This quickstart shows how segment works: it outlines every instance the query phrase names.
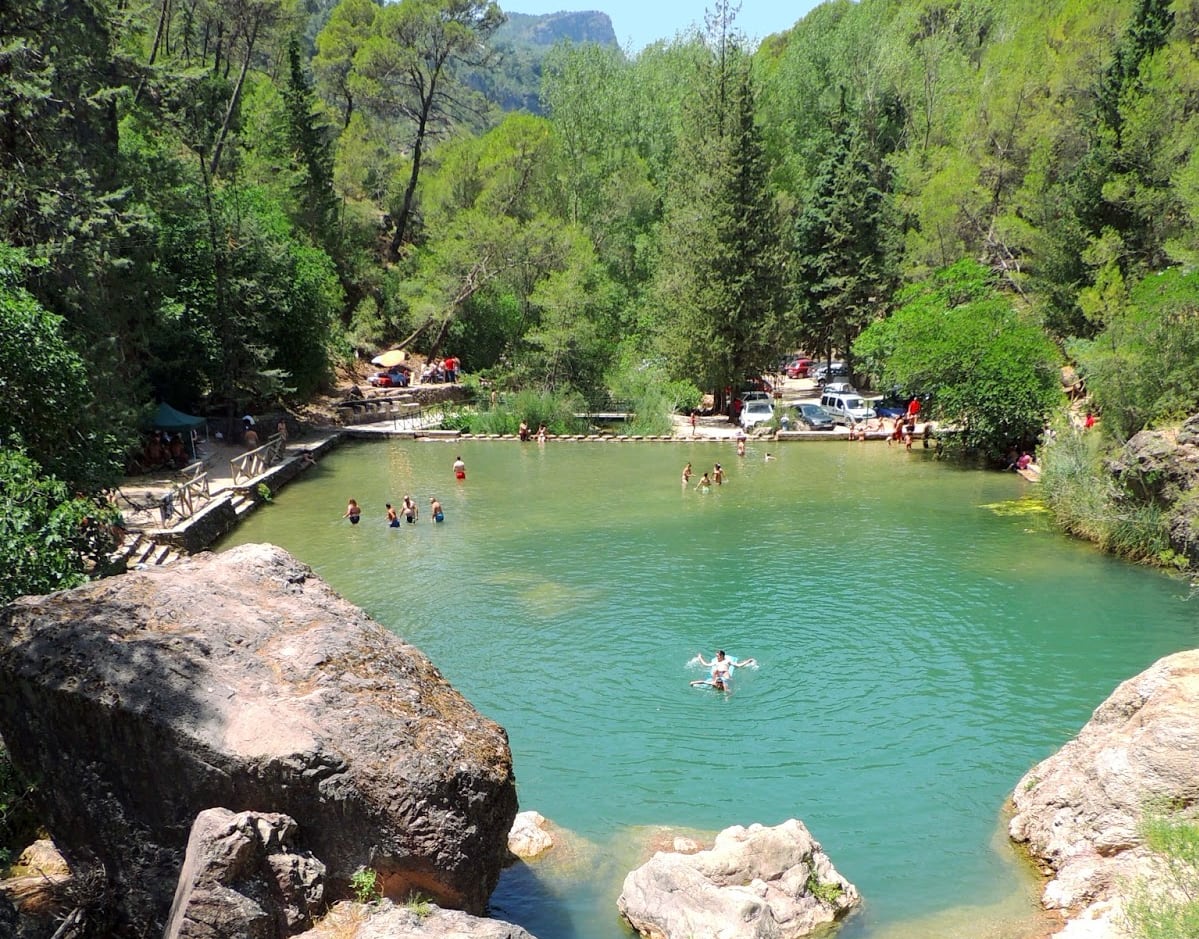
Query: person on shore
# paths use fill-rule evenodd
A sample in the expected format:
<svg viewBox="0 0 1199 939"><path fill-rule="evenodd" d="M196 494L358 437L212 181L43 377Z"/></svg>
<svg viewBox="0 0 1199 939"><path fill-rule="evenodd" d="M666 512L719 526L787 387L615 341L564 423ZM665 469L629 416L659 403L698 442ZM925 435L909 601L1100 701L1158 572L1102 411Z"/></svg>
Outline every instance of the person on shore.
<svg viewBox="0 0 1199 939"><path fill-rule="evenodd" d="M696 436L697 430L697 421L698 417L696 409L692 409L690 415L691 436Z"/></svg>
<svg viewBox="0 0 1199 939"><path fill-rule="evenodd" d="M724 476L723 470L720 463L716 463L714 466L713 475L713 482L717 485L722 485Z"/></svg>
<svg viewBox="0 0 1199 939"><path fill-rule="evenodd" d="M518 436L519 440L526 443L530 438L530 430L526 421L522 420L519 425Z"/></svg>
<svg viewBox="0 0 1199 939"><path fill-rule="evenodd" d="M397 514L391 503L386 503L386 516L389 528L398 528L400 525Z"/></svg>
<svg viewBox="0 0 1199 939"><path fill-rule="evenodd" d="M545 443L547 439L547 429L545 424L541 423L537 432L537 441L540 443Z"/></svg>
<svg viewBox="0 0 1199 939"><path fill-rule="evenodd" d="M444 515L442 505L434 496L430 500L431 522L435 524L440 523L444 521Z"/></svg>
<svg viewBox="0 0 1199 939"><path fill-rule="evenodd" d="M417 521L418 509L416 504L410 495L405 495L403 501L401 509L407 523L413 524Z"/></svg>
<svg viewBox="0 0 1199 939"><path fill-rule="evenodd" d="M712 680L718 679L727 684L732 680L734 668L757 664L753 658L735 662L726 656L725 650L717 650L713 660L709 662L704 659L702 653L697 655L700 664L710 669Z"/></svg>
<svg viewBox="0 0 1199 939"><path fill-rule="evenodd" d="M359 524L361 513L361 508L355 499L351 498L348 502L347 508L343 518L348 518L352 524Z"/></svg>
<svg viewBox="0 0 1199 939"><path fill-rule="evenodd" d="M685 488L689 483L689 481L693 474L692 471L692 466L691 462L688 462L683 469L682 474L682 484Z"/></svg>
<svg viewBox="0 0 1199 939"><path fill-rule="evenodd" d="M251 450L256 449L259 445L259 436L252 425L245 428L243 440L247 450Z"/></svg>
<svg viewBox="0 0 1199 939"><path fill-rule="evenodd" d="M465 464L460 455L456 457L453 466L454 475L457 480L464 480L466 477L466 469Z"/></svg>
<svg viewBox="0 0 1199 939"><path fill-rule="evenodd" d="M711 480L708 473L704 471L697 485L696 490L700 492L706 493L710 492L711 486Z"/></svg>

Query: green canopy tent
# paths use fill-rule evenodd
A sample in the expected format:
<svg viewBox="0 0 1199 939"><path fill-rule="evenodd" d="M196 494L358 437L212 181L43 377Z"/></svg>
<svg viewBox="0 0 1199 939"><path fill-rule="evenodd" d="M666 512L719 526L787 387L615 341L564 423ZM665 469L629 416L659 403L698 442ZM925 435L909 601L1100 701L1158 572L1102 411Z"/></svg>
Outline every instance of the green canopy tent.
<svg viewBox="0 0 1199 939"><path fill-rule="evenodd" d="M181 433L185 432L192 458L196 459L193 430L202 425L206 427L207 422L205 418L189 415L179 411L163 401L159 405L151 422L154 429Z"/></svg>

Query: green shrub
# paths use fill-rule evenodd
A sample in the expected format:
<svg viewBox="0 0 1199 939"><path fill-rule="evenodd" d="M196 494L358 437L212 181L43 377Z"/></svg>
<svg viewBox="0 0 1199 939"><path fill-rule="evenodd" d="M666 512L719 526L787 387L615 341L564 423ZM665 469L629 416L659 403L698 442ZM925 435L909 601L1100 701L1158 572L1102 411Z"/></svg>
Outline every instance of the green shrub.
<svg viewBox="0 0 1199 939"><path fill-rule="evenodd" d="M1152 813L1142 822L1141 833L1145 843L1160 863L1160 875L1150 879L1141 879L1134 885L1124 906L1128 932L1139 939L1193 939L1199 935L1199 824L1193 819Z"/></svg>
<svg viewBox="0 0 1199 939"><path fill-rule="evenodd" d="M376 871L370 868L360 868L353 873L350 880L351 889L356 900L361 903L371 903L380 898L382 894L380 880Z"/></svg>

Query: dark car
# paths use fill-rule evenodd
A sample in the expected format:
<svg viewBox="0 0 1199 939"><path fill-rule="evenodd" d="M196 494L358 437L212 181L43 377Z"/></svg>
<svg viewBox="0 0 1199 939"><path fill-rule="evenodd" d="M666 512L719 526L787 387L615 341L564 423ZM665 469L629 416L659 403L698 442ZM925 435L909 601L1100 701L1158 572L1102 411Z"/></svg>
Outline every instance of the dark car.
<svg viewBox="0 0 1199 939"><path fill-rule="evenodd" d="M370 385L377 387L408 387L410 383L410 373L402 367L393 367L393 368L373 374L367 379Z"/></svg>
<svg viewBox="0 0 1199 939"><path fill-rule="evenodd" d="M816 365L809 370L809 377L820 383L839 378L849 379L849 367L843 362L835 362Z"/></svg>
<svg viewBox="0 0 1199 939"><path fill-rule="evenodd" d="M891 392L870 403L878 417L894 418L901 416L907 412L908 401L895 392Z"/></svg>
<svg viewBox="0 0 1199 939"><path fill-rule="evenodd" d="M811 403L801 403L795 405L793 409L796 421L801 429L817 431L831 431L837 426L833 415L827 409L820 405Z"/></svg>

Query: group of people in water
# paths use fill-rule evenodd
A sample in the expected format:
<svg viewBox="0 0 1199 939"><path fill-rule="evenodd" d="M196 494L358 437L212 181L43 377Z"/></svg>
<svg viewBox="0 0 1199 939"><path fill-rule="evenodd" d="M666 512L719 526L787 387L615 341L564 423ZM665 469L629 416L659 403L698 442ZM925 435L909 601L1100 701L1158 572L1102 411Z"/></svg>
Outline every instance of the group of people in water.
<svg viewBox="0 0 1199 939"><path fill-rule="evenodd" d="M410 495L406 494L397 510L390 502L385 503L385 518L389 527L396 528L401 527L401 518L406 523L415 524L419 517L419 507ZM342 517L349 519L350 523L356 525L361 521L362 509L356 499L350 498L345 512ZM435 524L442 523L445 517L442 503L435 497L430 497L430 521ZM453 470L456 480L466 480L466 468L461 456L456 456L453 466Z"/></svg>

